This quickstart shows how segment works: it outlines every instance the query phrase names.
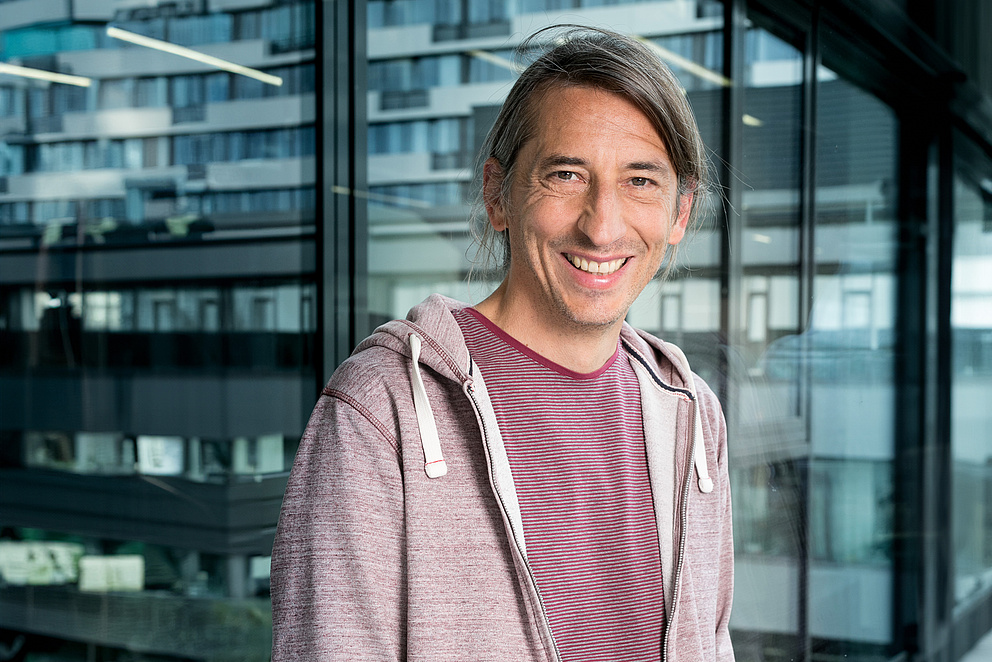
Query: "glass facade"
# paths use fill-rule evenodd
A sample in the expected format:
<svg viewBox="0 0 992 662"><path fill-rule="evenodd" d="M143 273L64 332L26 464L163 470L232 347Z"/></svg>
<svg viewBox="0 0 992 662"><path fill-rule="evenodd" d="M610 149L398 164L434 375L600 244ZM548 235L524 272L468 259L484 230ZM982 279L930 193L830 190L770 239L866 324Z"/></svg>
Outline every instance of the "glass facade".
<svg viewBox="0 0 992 662"><path fill-rule="evenodd" d="M961 148L954 179L954 228L951 307L952 347L951 379L952 401L951 420L953 471L954 599L958 607L965 607L983 596L992 584L992 444L992 414L988 406L992 392L992 157Z"/></svg>
<svg viewBox="0 0 992 662"><path fill-rule="evenodd" d="M34 659L268 659L271 619L268 598L268 559L286 476L318 383L316 364L317 298L314 250L316 204L315 111L315 7L313 2L148 3L140 7L124 2L47 3L6 1L0 9L0 61L24 68L0 74L0 612L4 655ZM32 78L40 71L74 75L68 82ZM209 67L202 57L218 58L229 64Z"/></svg>
<svg viewBox="0 0 992 662"><path fill-rule="evenodd" d="M810 462L809 466L810 626L815 651L882 657L892 639L893 569L893 462L895 455L894 347L897 223L898 124L890 107L827 70L821 68L817 113L816 166L813 297L805 350L809 373Z"/></svg>
<svg viewBox="0 0 992 662"><path fill-rule="evenodd" d="M281 498L295 448L323 381L366 331L436 292L478 303L497 285L498 273L476 263L470 225L478 212L475 156L520 67L514 48L536 29L563 22L602 26L639 37L672 66L694 107L718 188L667 280L653 280L628 313L628 322L679 344L723 401L729 427L737 580L731 632L739 661L896 661L921 652L954 661L992 621L978 620L992 602L992 417L992 272L992 131L921 128L911 118L921 102L911 88L935 88L937 77L886 52L910 49L887 29L879 51L867 51L866 20L786 1L692 0L226 0L167 2L0 0L0 65L0 105L0 655L39 660L266 660L270 653L269 558ZM913 62L935 58L917 47Z"/></svg>
<svg viewBox="0 0 992 662"><path fill-rule="evenodd" d="M803 105L803 53L791 35L777 35L755 24L746 32L743 111L741 119L742 165L739 173L745 184L740 203L740 301L735 314L738 331L735 350L729 353L727 367L734 379L735 394L726 414L735 427L731 474L734 493L736 578L734 623L737 646L746 659L764 659L773 646L793 654L801 647L801 571L805 564L803 526L809 452L807 417L808 389L803 360L805 308L802 288L805 275L801 240L803 187L801 161Z"/></svg>

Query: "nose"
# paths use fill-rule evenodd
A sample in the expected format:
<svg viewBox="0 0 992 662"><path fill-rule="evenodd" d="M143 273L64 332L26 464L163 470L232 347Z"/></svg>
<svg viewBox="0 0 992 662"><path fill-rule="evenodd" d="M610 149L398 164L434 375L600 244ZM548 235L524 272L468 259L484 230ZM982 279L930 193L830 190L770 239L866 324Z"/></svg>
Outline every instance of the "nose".
<svg viewBox="0 0 992 662"><path fill-rule="evenodd" d="M578 225L579 230L588 237L592 244L596 246L607 246L622 238L626 231L617 187L604 182L598 182L589 188L586 200Z"/></svg>

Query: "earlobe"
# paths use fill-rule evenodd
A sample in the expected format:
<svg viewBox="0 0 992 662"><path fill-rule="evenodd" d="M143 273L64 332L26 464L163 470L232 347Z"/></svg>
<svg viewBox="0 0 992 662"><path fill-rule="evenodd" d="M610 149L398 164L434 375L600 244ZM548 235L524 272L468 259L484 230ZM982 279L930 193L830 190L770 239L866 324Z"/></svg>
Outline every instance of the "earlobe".
<svg viewBox="0 0 992 662"><path fill-rule="evenodd" d="M503 205L502 194L503 172L499 163L494 157L490 157L483 165L483 200L489 221L492 227L498 232L504 231L507 227Z"/></svg>
<svg viewBox="0 0 992 662"><path fill-rule="evenodd" d="M689 220L692 207L693 196L694 194L690 192L680 196L679 201L679 209L677 217L669 232L667 243L671 245L676 245L684 238Z"/></svg>

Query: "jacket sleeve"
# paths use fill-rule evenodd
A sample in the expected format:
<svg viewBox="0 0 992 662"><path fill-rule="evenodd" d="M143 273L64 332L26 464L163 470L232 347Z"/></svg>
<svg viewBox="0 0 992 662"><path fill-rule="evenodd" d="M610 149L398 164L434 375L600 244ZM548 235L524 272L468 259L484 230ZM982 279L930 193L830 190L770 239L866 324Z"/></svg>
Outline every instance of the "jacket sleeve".
<svg viewBox="0 0 992 662"><path fill-rule="evenodd" d="M721 489L721 516L722 522L719 549L719 570L715 641L716 657L717 662L734 662L735 657L731 640L729 626L733 598L734 578L734 559L731 494L729 473L727 429L725 418L718 400L714 393L707 387L705 397L701 400L704 427L716 442L717 482Z"/></svg>
<svg viewBox="0 0 992 662"><path fill-rule="evenodd" d="M404 506L401 469L396 440L385 426L358 404L342 394L326 390L316 406L298 450L284 499L272 554L271 576L273 617L273 661L404 660L405 610Z"/></svg>

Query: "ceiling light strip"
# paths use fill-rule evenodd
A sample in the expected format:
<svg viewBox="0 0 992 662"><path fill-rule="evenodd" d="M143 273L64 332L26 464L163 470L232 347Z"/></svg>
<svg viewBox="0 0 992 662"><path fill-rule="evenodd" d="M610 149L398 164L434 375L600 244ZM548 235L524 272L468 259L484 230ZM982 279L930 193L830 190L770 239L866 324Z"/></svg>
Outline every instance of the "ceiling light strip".
<svg viewBox="0 0 992 662"><path fill-rule="evenodd" d="M522 68L512 61L508 59L483 50L469 50L468 54L477 58L509 70L513 71L518 74L522 72Z"/></svg>
<svg viewBox="0 0 992 662"><path fill-rule="evenodd" d="M108 25L106 32L108 36L149 48L165 52L196 61L233 73L246 76L274 86L281 86L283 82L282 78L240 65L187 48L164 41L148 37L114 27Z"/></svg>
<svg viewBox="0 0 992 662"><path fill-rule="evenodd" d="M663 60L700 78L724 87L729 87L731 83L730 79L713 70L707 68L688 58L682 56L670 50L663 47L648 39L641 37L635 37L645 45L656 52Z"/></svg>
<svg viewBox="0 0 992 662"><path fill-rule="evenodd" d="M92 85L92 79L86 77L70 75L30 68L4 63L0 63L0 74L5 74L46 81L83 87L88 87Z"/></svg>

